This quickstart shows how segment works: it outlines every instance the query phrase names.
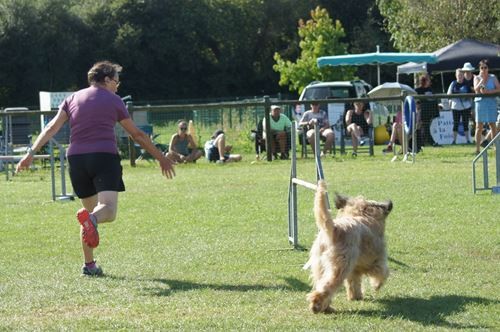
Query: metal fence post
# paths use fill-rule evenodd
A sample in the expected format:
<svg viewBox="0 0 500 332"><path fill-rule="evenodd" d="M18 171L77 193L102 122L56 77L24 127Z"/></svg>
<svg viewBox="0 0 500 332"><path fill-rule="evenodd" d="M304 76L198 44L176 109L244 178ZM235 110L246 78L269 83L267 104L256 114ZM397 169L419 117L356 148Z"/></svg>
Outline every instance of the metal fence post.
<svg viewBox="0 0 500 332"><path fill-rule="evenodd" d="M136 166L135 160L136 158L134 142L130 136L128 136L128 142L129 156L131 168ZM128 110L130 115L132 116L133 110L133 102L129 101L127 101L126 106Z"/></svg>
<svg viewBox="0 0 500 332"><path fill-rule="evenodd" d="M270 124L270 116L269 112L271 106L270 97L266 95L265 97L264 95L264 116L266 124L265 128L264 129L267 134L268 132L268 136L265 142L267 154L267 161L272 161L272 150L271 145L272 141L270 138L270 131L271 133Z"/></svg>

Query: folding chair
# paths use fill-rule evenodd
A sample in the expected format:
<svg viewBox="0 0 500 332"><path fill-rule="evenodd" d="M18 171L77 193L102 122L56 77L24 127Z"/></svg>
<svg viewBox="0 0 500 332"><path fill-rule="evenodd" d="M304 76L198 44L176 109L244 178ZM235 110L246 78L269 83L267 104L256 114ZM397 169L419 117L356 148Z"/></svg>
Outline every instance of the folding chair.
<svg viewBox="0 0 500 332"><path fill-rule="evenodd" d="M308 154L307 147L309 144L306 133L310 128L310 127L306 125L307 126L302 126L298 129L298 133L299 141L301 145L301 158L308 158ZM336 153L336 139L334 139L332 145L331 152L335 157ZM323 146L326 139L322 136L320 136L320 144L322 150ZM334 125L330 126L335 133Z"/></svg>
<svg viewBox="0 0 500 332"><path fill-rule="evenodd" d="M163 152L167 152L168 150L168 145L163 144L155 142L155 139L161 135L159 134L153 134L153 126L151 125L142 125L138 126L138 128L145 132L151 139L156 147ZM148 161L153 159L153 157L137 143L134 143L134 145L135 151L137 156L136 161L143 160L148 160Z"/></svg>

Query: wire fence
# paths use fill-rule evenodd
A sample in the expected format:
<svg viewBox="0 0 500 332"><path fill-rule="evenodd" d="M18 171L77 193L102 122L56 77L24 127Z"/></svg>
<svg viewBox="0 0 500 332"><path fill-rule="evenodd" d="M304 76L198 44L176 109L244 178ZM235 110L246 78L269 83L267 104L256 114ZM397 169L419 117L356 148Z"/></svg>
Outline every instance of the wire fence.
<svg viewBox="0 0 500 332"><path fill-rule="evenodd" d="M272 104L280 105L285 115L294 120L298 119L312 101L282 100L279 96L269 97L265 96L240 100L199 103L177 103L163 104L127 101L127 107L137 125L142 128L148 128L156 143L163 146L168 145L171 137L177 130L177 124L179 120L193 121L196 130L195 139L200 147L210 138L215 130L220 129L225 131L229 142L234 148L236 153L247 153L253 151L254 145L251 140L251 131L266 114ZM45 111L18 108L0 110L0 155L16 153L16 148L29 145L47 122L56 114L55 110ZM419 95L414 97L420 104L421 144L451 144L453 140L453 114L445 108L449 95L444 94L431 96ZM382 126L390 131L390 124L394 119L396 114L400 109L405 96L393 96L380 98L358 98L317 100L328 112L331 108L327 105L342 105L341 109L347 108L355 101L363 101L372 106L376 126ZM473 110L471 110L471 121L464 123L462 118L459 127L459 137L463 142L471 141L474 131ZM122 157L129 158L129 148L128 135L117 125L116 132ZM54 137L62 144L69 144L69 129L67 125ZM475 94L465 94L452 97L474 98ZM376 142L376 144L384 144L385 142Z"/></svg>

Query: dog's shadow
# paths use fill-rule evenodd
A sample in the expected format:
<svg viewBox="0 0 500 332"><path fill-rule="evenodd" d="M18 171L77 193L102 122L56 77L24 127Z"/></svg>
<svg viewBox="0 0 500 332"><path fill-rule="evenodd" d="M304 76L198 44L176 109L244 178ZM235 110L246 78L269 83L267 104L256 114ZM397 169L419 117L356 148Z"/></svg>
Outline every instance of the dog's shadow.
<svg viewBox="0 0 500 332"><path fill-rule="evenodd" d="M472 304L489 305L498 304L500 301L476 297L471 297L456 295L447 295L443 296L434 296L428 299L410 297L408 298L396 298L380 299L376 301L385 307L381 310L362 310L354 312L359 315L383 317L389 319L397 317L421 324L423 326L431 326L458 329L487 329L492 328L487 326L465 325L449 322L446 317L463 312L468 305Z"/></svg>
<svg viewBox="0 0 500 332"><path fill-rule="evenodd" d="M281 285L242 284L225 284L205 283L201 283L183 280L160 278L148 280L160 284L156 287L144 288L143 290L154 296L170 296L175 293L203 289L207 289L219 291L238 292L260 291L277 290L285 290L297 292L304 292L310 288L310 285L296 278L283 277L285 284ZM109 279L125 279L122 277L118 277L110 275L106 275Z"/></svg>

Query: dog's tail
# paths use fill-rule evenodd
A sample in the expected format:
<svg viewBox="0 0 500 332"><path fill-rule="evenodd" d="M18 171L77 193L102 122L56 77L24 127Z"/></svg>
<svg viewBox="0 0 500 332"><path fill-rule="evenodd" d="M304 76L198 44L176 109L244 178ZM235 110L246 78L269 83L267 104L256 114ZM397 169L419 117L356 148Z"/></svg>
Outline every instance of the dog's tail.
<svg viewBox="0 0 500 332"><path fill-rule="evenodd" d="M334 228L330 211L328 207L327 187L324 180L319 180L318 183L315 197L314 210L315 220L318 228L326 232L329 237L332 237L334 232Z"/></svg>

